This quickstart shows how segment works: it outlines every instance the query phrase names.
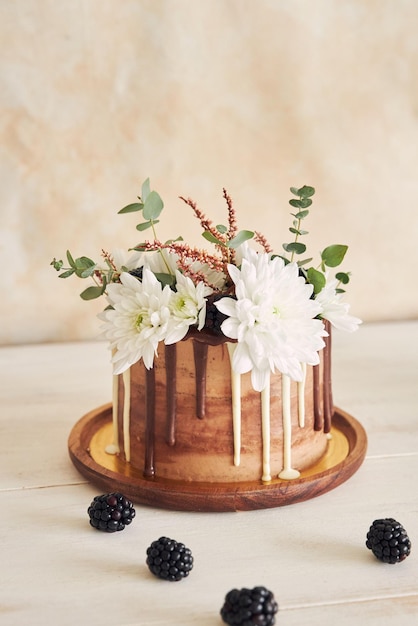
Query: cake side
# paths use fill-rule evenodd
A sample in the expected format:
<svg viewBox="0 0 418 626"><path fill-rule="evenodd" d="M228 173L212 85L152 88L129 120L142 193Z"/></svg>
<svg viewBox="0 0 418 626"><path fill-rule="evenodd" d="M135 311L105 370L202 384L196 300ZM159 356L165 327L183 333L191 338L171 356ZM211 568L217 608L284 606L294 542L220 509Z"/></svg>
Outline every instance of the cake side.
<svg viewBox="0 0 418 626"><path fill-rule="evenodd" d="M240 375L238 382L232 368L227 341L212 346L191 338L172 346L160 346L152 370L147 370L141 361L130 367L129 376L119 376L117 406L118 439L120 443L120 454L146 476L185 481L208 482L231 482L267 480L277 477L289 460L284 458L284 405L288 404L291 417L291 467L300 471L314 464L325 452L328 440L323 430L315 430L315 407L321 411L324 402L323 363L315 367L319 376L319 395L315 400L313 367L307 366L304 381L300 383L288 380L290 390L288 401L283 395L283 376L279 373L272 375L268 391L260 393L253 389L250 374ZM239 398L233 397L233 390L239 382Z"/></svg>

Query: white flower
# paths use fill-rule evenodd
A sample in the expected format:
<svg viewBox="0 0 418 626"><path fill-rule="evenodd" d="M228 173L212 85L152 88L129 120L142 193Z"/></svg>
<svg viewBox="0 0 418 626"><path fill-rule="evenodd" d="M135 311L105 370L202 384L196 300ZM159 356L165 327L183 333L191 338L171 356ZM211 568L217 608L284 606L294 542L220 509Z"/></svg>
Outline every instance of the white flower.
<svg viewBox="0 0 418 626"><path fill-rule="evenodd" d="M354 332L362 322L359 318L349 315L349 304L342 301L344 295L335 291L338 285L337 279L327 280L325 287L316 295L316 302L320 305L321 309L320 314L321 318L328 320L335 328L349 332Z"/></svg>
<svg viewBox="0 0 418 626"><path fill-rule="evenodd" d="M213 291L202 282L195 285L191 279L185 276L176 269L176 290L172 295L170 306L171 318L169 324L169 329L165 341L167 345L181 340L186 334L191 325L197 325L198 331L204 327L206 312L206 297Z"/></svg>
<svg viewBox="0 0 418 626"><path fill-rule="evenodd" d="M235 285L236 299L225 297L215 304L221 312L229 316L223 323L221 328L225 335L238 341L233 357L232 366L237 373L251 372L252 386L260 392L267 384L270 372L279 371L295 380L301 380L303 375L300 362L316 365L319 361L318 351L324 347L323 337L327 334L321 321L315 318L320 311L320 307L311 297L312 289L298 273L298 266L293 263L286 265L282 259L263 253L257 253L249 248L244 253L241 269L231 265L227 268Z"/></svg>
<svg viewBox="0 0 418 626"><path fill-rule="evenodd" d="M99 316L105 323L103 327L103 334L110 342L110 346L114 352L112 360L114 364L114 374L120 374L142 358L146 368L150 369L153 365L154 357L157 353L158 343L166 338L170 316L170 303L173 291L167 286L163 288L154 275L148 268L144 267L142 282L127 273L122 273L120 278L121 283L110 284L107 289L109 302L113 308L103 312Z"/></svg>

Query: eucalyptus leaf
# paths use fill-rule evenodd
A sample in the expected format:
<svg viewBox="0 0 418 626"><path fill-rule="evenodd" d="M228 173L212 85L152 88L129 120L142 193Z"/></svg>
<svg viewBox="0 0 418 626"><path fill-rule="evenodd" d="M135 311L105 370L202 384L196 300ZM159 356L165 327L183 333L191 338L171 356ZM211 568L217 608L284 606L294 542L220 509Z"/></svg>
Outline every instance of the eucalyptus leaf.
<svg viewBox="0 0 418 626"><path fill-rule="evenodd" d="M298 195L303 198L305 199L310 197L314 195L315 193L315 188L313 187L304 185L304 186L298 189Z"/></svg>
<svg viewBox="0 0 418 626"><path fill-rule="evenodd" d="M103 292L103 288L99 286L90 286L81 293L80 296L83 300L90 300L95 299L101 296Z"/></svg>
<svg viewBox="0 0 418 626"><path fill-rule="evenodd" d="M291 187L290 190L293 195L299 196L299 189L295 187Z"/></svg>
<svg viewBox="0 0 418 626"><path fill-rule="evenodd" d="M297 208L302 208L301 201L300 199L296 200L297 199L291 199L290 201L289 199L289 204L294 207Z"/></svg>
<svg viewBox="0 0 418 626"><path fill-rule="evenodd" d="M299 220L301 220L308 216L309 215L309 211L310 210L306 209L292 215Z"/></svg>
<svg viewBox="0 0 418 626"><path fill-rule="evenodd" d="M75 270L74 269L70 269L58 275L59 278L66 278L74 274Z"/></svg>
<svg viewBox="0 0 418 626"><path fill-rule="evenodd" d="M228 229L227 228L225 225L220 224L216 226L216 229L219 233L224 234L226 233Z"/></svg>
<svg viewBox="0 0 418 626"><path fill-rule="evenodd" d="M182 236L178 236L178 237L174 239L169 239L164 243L168 245L175 242L183 241L183 237Z"/></svg>
<svg viewBox="0 0 418 626"><path fill-rule="evenodd" d="M204 231L202 234L203 237L208 241L217 245L225 246L224 242L217 238L209 231Z"/></svg>
<svg viewBox="0 0 418 626"><path fill-rule="evenodd" d="M228 241L227 246L228 248L235 249L241 245L244 242L254 237L254 232L246 230L240 230L235 237Z"/></svg>
<svg viewBox="0 0 418 626"><path fill-rule="evenodd" d="M321 272L313 268L308 268L307 275L309 283L313 285L314 293L317 294L324 288L326 283L326 279L325 275Z"/></svg>
<svg viewBox="0 0 418 626"><path fill-rule="evenodd" d="M160 214L164 206L163 202L161 198L157 192L151 191L144 202L143 215L146 220L150 220L155 221Z"/></svg>
<svg viewBox="0 0 418 626"><path fill-rule="evenodd" d="M87 257L83 256L75 259L75 267L74 269L77 276L81 278L86 278L92 275L96 267L96 263L91 259Z"/></svg>
<svg viewBox="0 0 418 626"><path fill-rule="evenodd" d="M141 196L142 202L146 203L145 202L150 193L150 180L148 177L143 183L141 189Z"/></svg>
<svg viewBox="0 0 418 626"><path fill-rule="evenodd" d="M292 242L287 244L283 244L283 247L286 252L292 252L296 254L301 254L305 252L306 250L306 245L302 243L298 242Z"/></svg>
<svg viewBox="0 0 418 626"><path fill-rule="evenodd" d="M169 285L170 287L174 285L175 283L175 278L176 277L171 274L167 273L159 273L155 272L154 274L158 281L164 286Z"/></svg>
<svg viewBox="0 0 418 626"><path fill-rule="evenodd" d="M82 278L87 278L91 276L95 271L96 265L89 267L82 271L78 275Z"/></svg>
<svg viewBox="0 0 418 626"><path fill-rule="evenodd" d="M159 222L159 220L154 220L156 221L147 220L149 221L141 223L135 226L138 231L143 231L148 229L154 224L160 223Z"/></svg>
<svg viewBox="0 0 418 626"><path fill-rule="evenodd" d="M341 264L349 246L345 245L336 244L327 247L322 251L321 255L321 259L324 264L329 267L335 267Z"/></svg>
<svg viewBox="0 0 418 626"><path fill-rule="evenodd" d="M340 281L344 285L349 283L350 279L350 275L348 273L342 272L340 272L336 274L336 279Z"/></svg>
<svg viewBox="0 0 418 626"><path fill-rule="evenodd" d="M313 260L312 257L310 258L308 258L298 261L297 264L299 267L302 267L308 263L309 263Z"/></svg>
<svg viewBox="0 0 418 626"><path fill-rule="evenodd" d="M67 255L67 259L69 263L69 265L73 268L75 268L75 262L69 250L67 250L66 255Z"/></svg>
<svg viewBox="0 0 418 626"><path fill-rule="evenodd" d="M300 201L300 207L302 208L306 208L312 205L312 200L308 198L302 198Z"/></svg>
<svg viewBox="0 0 418 626"><path fill-rule="evenodd" d="M132 203L122 208L119 212L118 210L118 214L133 213L131 212L141 211L144 207L143 203Z"/></svg>

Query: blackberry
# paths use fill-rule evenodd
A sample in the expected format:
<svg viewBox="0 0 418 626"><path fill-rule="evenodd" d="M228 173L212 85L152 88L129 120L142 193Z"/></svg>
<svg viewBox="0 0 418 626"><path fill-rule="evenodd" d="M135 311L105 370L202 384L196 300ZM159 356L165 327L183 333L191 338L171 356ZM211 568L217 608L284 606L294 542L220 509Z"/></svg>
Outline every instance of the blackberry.
<svg viewBox="0 0 418 626"><path fill-rule="evenodd" d="M135 510L131 502L122 493L117 492L96 496L88 508L88 514L90 518L90 525L99 530L110 533L123 530L125 526L130 524L135 516Z"/></svg>
<svg viewBox="0 0 418 626"><path fill-rule="evenodd" d="M223 297L226 294L221 294L212 294L207 298L206 309L205 328L210 331L219 336L223 335L221 328L221 326L224 320L227 319L227 315L220 312L215 305L215 302Z"/></svg>
<svg viewBox="0 0 418 626"><path fill-rule="evenodd" d="M271 626L275 624L275 615L278 610L278 605L275 600L272 592L261 585L252 589L245 588L239 589L233 589L227 593L223 606L220 612L222 618L225 623L231 626Z"/></svg>
<svg viewBox="0 0 418 626"><path fill-rule="evenodd" d="M372 551L376 558L386 563L394 564L402 561L410 554L411 548L411 543L406 531L402 525L392 518L376 519L371 526L367 534L366 546Z"/></svg>
<svg viewBox="0 0 418 626"><path fill-rule="evenodd" d="M142 281L143 273L143 267L140 267L129 271L129 274L136 278L140 281Z"/></svg>
<svg viewBox="0 0 418 626"><path fill-rule="evenodd" d="M193 567L193 557L190 549L183 544L167 537L161 537L157 540L153 541L147 550L147 557L146 562L151 572L159 578L170 581L178 581L188 576Z"/></svg>

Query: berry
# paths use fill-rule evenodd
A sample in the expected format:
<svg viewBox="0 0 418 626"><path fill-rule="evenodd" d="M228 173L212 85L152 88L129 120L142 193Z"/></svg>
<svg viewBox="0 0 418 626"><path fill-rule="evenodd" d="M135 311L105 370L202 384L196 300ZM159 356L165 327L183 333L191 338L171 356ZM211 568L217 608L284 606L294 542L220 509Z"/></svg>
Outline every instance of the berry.
<svg viewBox="0 0 418 626"><path fill-rule="evenodd" d="M143 267L140 267L129 271L129 274L136 278L140 281L142 281L143 273Z"/></svg>
<svg viewBox="0 0 418 626"><path fill-rule="evenodd" d="M178 581L188 576L193 567L193 557L190 549L183 544L167 537L161 537L157 540L153 541L147 550L147 557L146 562L151 572L159 578L171 581Z"/></svg>
<svg viewBox="0 0 418 626"><path fill-rule="evenodd" d="M278 605L275 600L272 592L261 585L252 589L245 588L239 589L233 589L226 595L224 604L220 612L222 618L225 623L231 626L271 626L275 624L275 615L278 610Z"/></svg>
<svg viewBox="0 0 418 626"><path fill-rule="evenodd" d="M219 336L223 335L221 328L221 326L224 320L227 319L227 315L221 313L215 305L215 302L224 296L224 294L215 294L211 295L207 298L206 309L205 328L210 331Z"/></svg>
<svg viewBox="0 0 418 626"><path fill-rule="evenodd" d="M402 525L392 518L376 519L371 526L367 534L366 546L372 551L376 558L386 563L394 564L403 560L410 554L411 548L411 543L406 531Z"/></svg>
<svg viewBox="0 0 418 626"><path fill-rule="evenodd" d="M90 525L99 530L110 533L123 530L125 526L130 524L135 516L135 510L131 502L120 492L113 493L96 496L88 508L88 514L90 518Z"/></svg>

